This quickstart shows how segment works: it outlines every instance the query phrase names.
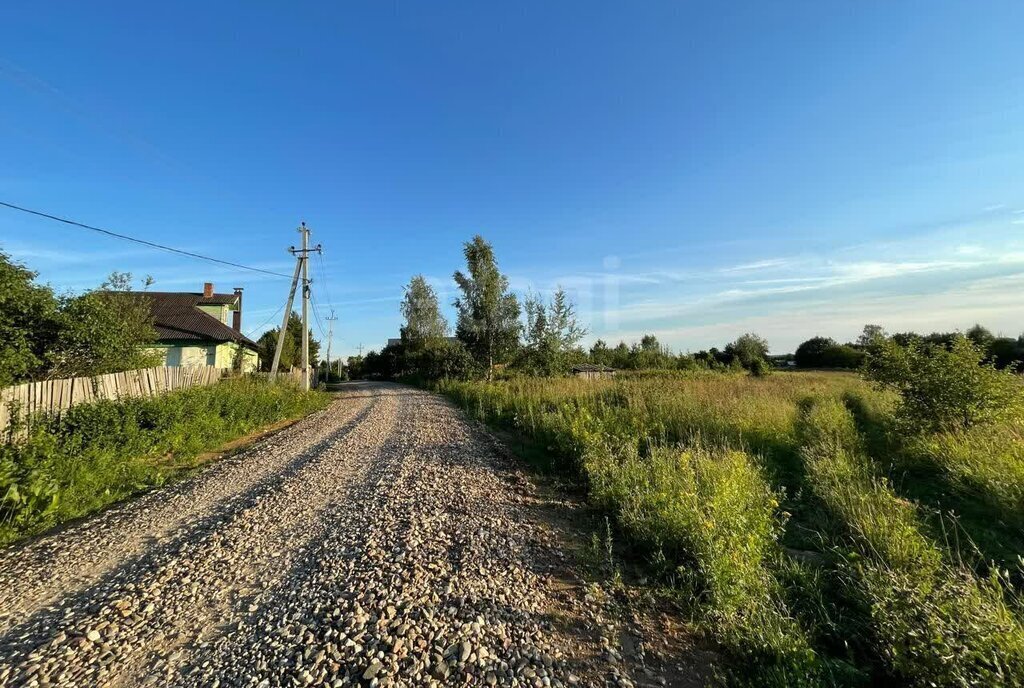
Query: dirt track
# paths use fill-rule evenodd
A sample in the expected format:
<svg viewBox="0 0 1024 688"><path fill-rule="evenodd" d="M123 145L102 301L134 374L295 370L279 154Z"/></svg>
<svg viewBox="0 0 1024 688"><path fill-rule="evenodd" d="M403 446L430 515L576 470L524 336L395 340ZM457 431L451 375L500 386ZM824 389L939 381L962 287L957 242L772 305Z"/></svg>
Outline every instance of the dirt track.
<svg viewBox="0 0 1024 688"><path fill-rule="evenodd" d="M619 607L599 587L578 585L564 554L566 539L580 536L551 522L552 509L497 445L439 397L393 384L349 385L331 407L174 486L157 491L30 544L0 552L0 685L344 686L483 685L692 685L696 678L655 653L646 655L642 635L623 632Z"/></svg>

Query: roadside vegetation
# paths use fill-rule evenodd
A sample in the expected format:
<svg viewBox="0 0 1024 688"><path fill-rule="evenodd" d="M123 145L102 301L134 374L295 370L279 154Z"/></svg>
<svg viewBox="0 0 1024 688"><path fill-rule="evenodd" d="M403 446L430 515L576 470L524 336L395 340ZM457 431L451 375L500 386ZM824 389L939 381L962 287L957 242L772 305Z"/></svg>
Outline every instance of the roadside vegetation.
<svg viewBox="0 0 1024 688"><path fill-rule="evenodd" d="M149 306L144 297L133 291L131 273L114 273L98 288L78 294L55 294L50 287L36 282L36 274L0 251L0 388L24 382L80 376L92 376L158 365L159 356L145 346L155 341L156 333L152 326Z"/></svg>
<svg viewBox="0 0 1024 688"><path fill-rule="evenodd" d="M732 658L722 663L732 684L764 685L1020 685L1024 677L1020 516L1013 511L1019 497L1022 380L983 362L981 350L960 338L950 348L906 347L884 339L868 354L870 383L851 373L782 373L763 378L736 372L654 373L606 380L520 378L495 382L445 381L439 388L472 415L513 435L547 471L575 478L593 503L613 516L623 538L679 596ZM927 418L948 418L940 424L920 422L921 388L945 391L928 404ZM910 370L891 364L901 356L927 356Z"/></svg>
<svg viewBox="0 0 1024 688"><path fill-rule="evenodd" d="M92 513L147 488L157 486L190 472L201 453L216 450L226 443L279 422L300 417L327 406L330 396L321 392L306 392L285 383L272 384L253 378L237 378L213 386L184 389L158 397L105 401L73 407L57 418L34 418L26 438L0 444L0 544L6 544L69 520Z"/></svg>

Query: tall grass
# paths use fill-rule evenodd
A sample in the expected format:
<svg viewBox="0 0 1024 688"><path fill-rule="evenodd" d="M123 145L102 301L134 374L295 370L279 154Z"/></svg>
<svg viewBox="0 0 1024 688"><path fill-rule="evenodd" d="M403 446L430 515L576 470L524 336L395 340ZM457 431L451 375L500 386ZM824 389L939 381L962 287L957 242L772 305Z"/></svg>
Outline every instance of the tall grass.
<svg viewBox="0 0 1024 688"><path fill-rule="evenodd" d="M1024 680L1024 629L1005 600L1003 586L998 579L978 580L967 570L948 559L948 554L923 534L916 506L898 497L884 480L876 476L864 450L851 413L840 401L829 399L808 403L801 420L808 482L833 518L834 528L822 530L826 540L831 541L840 553L837 562L870 616L871 644L893 676L910 685L933 686L1018 685Z"/></svg>
<svg viewBox="0 0 1024 688"><path fill-rule="evenodd" d="M27 439L0 445L0 545L95 511L147 487L158 485L194 466L197 455L276 422L299 417L326 406L330 398L321 392L304 392L290 385L272 384L253 379L237 379L211 386L186 389L152 398L105 401L74 407L59 417L34 421Z"/></svg>
<svg viewBox="0 0 1024 688"><path fill-rule="evenodd" d="M519 379L496 383L444 383L441 389L473 415L544 448L544 469L577 478L594 503L614 516L623 535L670 575L663 578L700 605L707 630L721 641L731 682L776 686L806 684L1019 685L1021 637L1019 612L1003 578L975 575L929 526L936 508L961 505L949 481L928 478L928 489L917 491L937 499L919 506L905 497L921 486L889 483L875 474L896 471L917 460L944 462L991 503L990 516L1008 515L1014 504L1016 474L1003 468L1019 458L1019 445L1011 428L972 429L969 435L924 435L931 444L912 445L893 432L894 396L876 390L851 373L784 373L761 379L743 375L699 372L684 375L628 377L613 380ZM980 532L997 539L1003 531L994 523L975 522Z"/></svg>
<svg viewBox="0 0 1024 688"><path fill-rule="evenodd" d="M988 502L997 516L1020 527L1024 526L1024 428L1016 425L977 426L965 431L940 433L913 439L907 443L906 457L917 464L933 466L944 473L959 490L976 496Z"/></svg>

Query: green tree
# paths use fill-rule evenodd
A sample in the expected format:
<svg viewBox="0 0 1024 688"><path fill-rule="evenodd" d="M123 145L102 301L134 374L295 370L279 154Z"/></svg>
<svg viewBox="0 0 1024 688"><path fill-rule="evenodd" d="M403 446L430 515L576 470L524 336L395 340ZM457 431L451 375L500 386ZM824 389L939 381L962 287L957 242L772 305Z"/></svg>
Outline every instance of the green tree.
<svg viewBox="0 0 1024 688"><path fill-rule="evenodd" d="M635 367L633 364L630 347L624 341L620 341L611 352L612 367L623 369L627 369Z"/></svg>
<svg viewBox="0 0 1024 688"><path fill-rule="evenodd" d="M871 347L875 344L887 337L886 331L882 326L875 324L868 324L864 326L862 333L857 340L857 345L866 349Z"/></svg>
<svg viewBox="0 0 1024 688"><path fill-rule="evenodd" d="M826 337L816 336L800 344L795 351L794 358L798 366L804 368L825 367L827 358L830 350L837 346L835 340Z"/></svg>
<svg viewBox="0 0 1024 688"><path fill-rule="evenodd" d="M995 338L991 331L979 324L976 324L965 332L967 338L984 351L988 352Z"/></svg>
<svg viewBox="0 0 1024 688"><path fill-rule="evenodd" d="M77 295L61 298L56 338L47 354L48 376L55 378L97 375L158 365L163 356L151 347L158 337L153 327L150 302L144 294L132 291L132 274L114 272L100 288Z"/></svg>
<svg viewBox="0 0 1024 688"><path fill-rule="evenodd" d="M499 272L492 247L478 235L464 245L464 254L467 264L467 274L457 270L453 276L462 294L454 303L458 313L456 335L467 347L480 366L486 368L487 378L491 377L494 363L507 361L518 347L520 330L520 307L515 295L510 293L507 277Z"/></svg>
<svg viewBox="0 0 1024 688"><path fill-rule="evenodd" d="M534 295L528 296L525 303L526 323L526 346L519 362L521 366L539 374L551 375L565 372L575 354L579 342L586 333L585 329L579 325L574 306L563 289L559 287L548 305L539 297Z"/></svg>
<svg viewBox="0 0 1024 688"><path fill-rule="evenodd" d="M654 353L660 353L661 349L660 343L658 341L656 336L652 334L646 334L642 336L640 343L640 348L642 351Z"/></svg>
<svg viewBox="0 0 1024 688"><path fill-rule="evenodd" d="M598 338L591 347L589 352L590 362L598 365L611 366L613 362L612 351L604 340Z"/></svg>
<svg viewBox="0 0 1024 688"><path fill-rule="evenodd" d="M58 302L49 287L35 284L36 273L11 260L8 255L0 251L0 388L42 375L45 370L47 348L51 346L57 330Z"/></svg>
<svg viewBox="0 0 1024 688"><path fill-rule="evenodd" d="M404 295L401 305L401 311L406 323L401 329L401 336L403 340L422 343L427 341L441 339L447 335L448 325L441 313L436 292L422 275L415 275L404 289Z"/></svg>
<svg viewBox="0 0 1024 688"><path fill-rule="evenodd" d="M579 324L575 305L570 300L563 288L559 286L553 296L549 308L549 329L558 344L560 351L565 352L576 348L583 337L587 334L587 330Z"/></svg>
<svg viewBox="0 0 1024 688"><path fill-rule="evenodd" d="M289 317L278 370L285 371L301 366L302 328L301 316L293 311ZM264 333L257 341L260 357L261 369L267 372L271 369L276 348L280 328L275 328ZM309 331L309 360L311 366L315 366L319 356L320 344L314 337L312 327Z"/></svg>
<svg viewBox="0 0 1024 688"><path fill-rule="evenodd" d="M742 367L750 370L756 365L755 361L763 361L767 359L769 352L769 345L765 339L753 333L747 333L739 337L725 348L725 353L739 362Z"/></svg>
<svg viewBox="0 0 1024 688"><path fill-rule="evenodd" d="M948 347L912 339L905 346L887 339L869 354L866 366L866 376L884 388L893 390L900 395L898 414L904 429L909 432L960 430L976 425L1008 420L1020 421L1024 416L1024 387L1012 367L1001 370L985 360L985 352L962 335L956 335Z"/></svg>
<svg viewBox="0 0 1024 688"><path fill-rule="evenodd" d="M1004 368L1011 365L1016 364L1019 370L1021 365L1024 365L1024 334L1016 339L1005 337L995 337L988 347L988 357L995 363L997 367Z"/></svg>

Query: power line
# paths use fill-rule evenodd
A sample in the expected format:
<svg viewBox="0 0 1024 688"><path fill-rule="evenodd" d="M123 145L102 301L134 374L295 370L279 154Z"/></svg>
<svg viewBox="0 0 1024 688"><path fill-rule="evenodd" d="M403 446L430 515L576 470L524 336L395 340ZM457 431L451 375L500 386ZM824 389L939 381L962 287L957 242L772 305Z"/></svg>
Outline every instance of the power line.
<svg viewBox="0 0 1024 688"><path fill-rule="evenodd" d="M14 210L97 232L110 236L168 252L183 255L197 259L220 264L240 269L291 279L291 276L265 269L253 267L215 258L133 237L106 229L89 225L58 216L0 201L0 205Z"/></svg>
<svg viewBox="0 0 1024 688"><path fill-rule="evenodd" d="M248 329L245 334L249 336L254 333L267 324L277 316L285 306L287 304L281 304L274 313L267 318L259 325L255 327Z"/></svg>
<svg viewBox="0 0 1024 688"><path fill-rule="evenodd" d="M326 338L327 335L323 326L320 315L319 311L319 307L316 300L311 290L310 297L313 308L313 313L319 330L322 336Z"/></svg>
<svg viewBox="0 0 1024 688"><path fill-rule="evenodd" d="M327 286L327 276L326 261L322 252L318 254L321 276L324 291L328 304L333 305L333 300L330 296L329 290Z"/></svg>

